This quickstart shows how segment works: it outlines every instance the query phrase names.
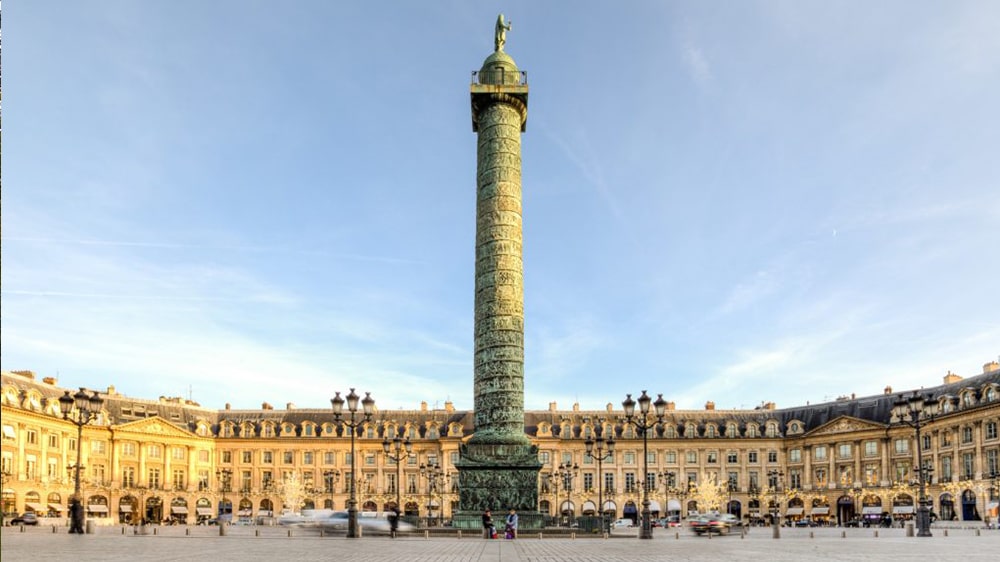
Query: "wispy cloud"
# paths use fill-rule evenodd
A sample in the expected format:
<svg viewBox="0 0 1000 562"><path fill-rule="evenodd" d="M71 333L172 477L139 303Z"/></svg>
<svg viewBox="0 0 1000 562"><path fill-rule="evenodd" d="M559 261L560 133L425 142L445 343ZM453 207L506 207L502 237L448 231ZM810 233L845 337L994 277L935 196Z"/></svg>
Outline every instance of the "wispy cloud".
<svg viewBox="0 0 1000 562"><path fill-rule="evenodd" d="M704 52L700 47L687 40L682 47L681 54L682 60L685 66L688 70L692 79L700 88L704 89L708 87L712 79L712 72L710 64Z"/></svg>

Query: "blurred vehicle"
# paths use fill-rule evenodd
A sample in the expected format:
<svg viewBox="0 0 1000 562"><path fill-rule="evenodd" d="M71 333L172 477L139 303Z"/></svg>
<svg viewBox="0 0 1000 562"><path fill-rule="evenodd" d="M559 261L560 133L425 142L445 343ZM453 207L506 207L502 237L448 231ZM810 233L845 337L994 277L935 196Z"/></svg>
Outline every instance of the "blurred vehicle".
<svg viewBox="0 0 1000 562"><path fill-rule="evenodd" d="M328 510L320 510L298 514L287 513L278 518L278 524L283 526L312 527L330 530L340 530L344 531L348 530L349 514L345 511L332 512ZM369 531L390 532L390 521L385 517L366 512L358 512L357 517L358 526L362 528L362 532ZM410 523L400 520L396 529L401 532L412 531L417 528Z"/></svg>
<svg viewBox="0 0 1000 562"><path fill-rule="evenodd" d="M32 512L26 512L18 516L14 517L10 522L11 525L38 525L38 519L36 513Z"/></svg>
<svg viewBox="0 0 1000 562"><path fill-rule="evenodd" d="M716 533L720 535L728 534L729 530L729 524L717 515L703 515L691 522L691 528L695 534L699 535L704 534Z"/></svg>
<svg viewBox="0 0 1000 562"><path fill-rule="evenodd" d="M612 528L616 529L619 528L630 528L634 526L633 520L626 518L622 518L624 519L619 519L615 520L612 524Z"/></svg>
<svg viewBox="0 0 1000 562"><path fill-rule="evenodd" d="M743 525L742 521L735 515L730 513L726 513L719 516L720 520L726 523L730 527L739 527Z"/></svg>
<svg viewBox="0 0 1000 562"><path fill-rule="evenodd" d="M681 526L681 523L679 515L673 515L665 518L661 520L664 527L670 528L677 527Z"/></svg>
<svg viewBox="0 0 1000 562"><path fill-rule="evenodd" d="M817 523L807 516L807 517L800 519L795 522L795 527L813 527L817 526Z"/></svg>

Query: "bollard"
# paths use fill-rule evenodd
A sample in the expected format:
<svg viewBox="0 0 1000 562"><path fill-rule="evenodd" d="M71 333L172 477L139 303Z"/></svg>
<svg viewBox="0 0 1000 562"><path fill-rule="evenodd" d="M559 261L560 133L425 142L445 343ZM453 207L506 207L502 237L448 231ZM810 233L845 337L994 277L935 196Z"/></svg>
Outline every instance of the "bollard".
<svg viewBox="0 0 1000 562"><path fill-rule="evenodd" d="M577 533L573 532L571 534L571 539L574 540L576 539L576 534Z"/></svg>
<svg viewBox="0 0 1000 562"><path fill-rule="evenodd" d="M874 537L877 538L878 538L879 534L878 530L875 530L874 533Z"/></svg>
<svg viewBox="0 0 1000 562"><path fill-rule="evenodd" d="M55 534L57 533L57 528L54 524L52 527L52 531L54 535ZM978 532L977 530L977 534L978 536Z"/></svg>
<svg viewBox="0 0 1000 562"><path fill-rule="evenodd" d="M846 538L846 531L842 531L841 536L841 538Z"/></svg>
<svg viewBox="0 0 1000 562"><path fill-rule="evenodd" d="M978 529L975 529L975 536L981 536L980 533L980 529L976 528Z"/></svg>
<svg viewBox="0 0 1000 562"><path fill-rule="evenodd" d="M429 539L429 530L424 530L424 536L425 540L428 539Z"/></svg>
<svg viewBox="0 0 1000 562"><path fill-rule="evenodd" d="M457 538L460 539L462 538L462 531L459 529L457 533Z"/></svg>
<svg viewBox="0 0 1000 562"><path fill-rule="evenodd" d="M92 520L86 520L85 530L86 534L96 534L96 522Z"/></svg>
<svg viewBox="0 0 1000 562"><path fill-rule="evenodd" d="M814 538L814 533L815 532L811 531L809 533L809 538L812 539Z"/></svg>
<svg viewBox="0 0 1000 562"><path fill-rule="evenodd" d="M20 525L20 532L22 533L26 532L25 525Z"/></svg>
<svg viewBox="0 0 1000 562"><path fill-rule="evenodd" d="M220 522L219 527L219 536L225 536L228 534L227 527L225 524Z"/></svg>
<svg viewBox="0 0 1000 562"><path fill-rule="evenodd" d="M123 525L121 529L122 535L126 535L126 527L124 526Z"/></svg>
<svg viewBox="0 0 1000 562"><path fill-rule="evenodd" d="M944 537L948 537L948 531L946 528L944 531Z"/></svg>
<svg viewBox="0 0 1000 562"><path fill-rule="evenodd" d="M292 531L290 528L287 532L287 535L290 539L292 536Z"/></svg>
<svg viewBox="0 0 1000 562"><path fill-rule="evenodd" d="M707 532L706 530L706 534L708 538L709 539L713 538L712 537L712 534L710 530L708 530Z"/></svg>
<svg viewBox="0 0 1000 562"><path fill-rule="evenodd" d="M679 532L675 532L675 540L679 540ZM607 539L607 534L606 537Z"/></svg>
<svg viewBox="0 0 1000 562"><path fill-rule="evenodd" d="M190 536L190 528L186 528L185 530L185 534L186 536Z"/></svg>
<svg viewBox="0 0 1000 562"><path fill-rule="evenodd" d="M543 537L543 536L542 532L539 532L538 534L538 538L540 541Z"/></svg>
<svg viewBox="0 0 1000 562"><path fill-rule="evenodd" d="M260 536L260 531L259 529L255 529L255 536L258 537Z"/></svg>

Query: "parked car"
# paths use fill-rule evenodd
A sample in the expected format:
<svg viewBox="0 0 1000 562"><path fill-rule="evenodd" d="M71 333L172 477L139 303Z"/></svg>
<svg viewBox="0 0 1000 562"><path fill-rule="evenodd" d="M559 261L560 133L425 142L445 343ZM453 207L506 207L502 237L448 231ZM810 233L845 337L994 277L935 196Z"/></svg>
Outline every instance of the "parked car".
<svg viewBox="0 0 1000 562"><path fill-rule="evenodd" d="M18 516L14 517L10 522L11 525L38 525L38 518L35 512L26 512Z"/></svg>
<svg viewBox="0 0 1000 562"><path fill-rule="evenodd" d="M616 529L619 528L630 528L634 526L633 520L626 518L622 518L624 519L619 519L615 520L612 524L612 528Z"/></svg>
<svg viewBox="0 0 1000 562"><path fill-rule="evenodd" d="M716 533L720 535L728 534L730 525L719 516L715 515L704 515L692 521L691 526L693 532L697 534Z"/></svg>

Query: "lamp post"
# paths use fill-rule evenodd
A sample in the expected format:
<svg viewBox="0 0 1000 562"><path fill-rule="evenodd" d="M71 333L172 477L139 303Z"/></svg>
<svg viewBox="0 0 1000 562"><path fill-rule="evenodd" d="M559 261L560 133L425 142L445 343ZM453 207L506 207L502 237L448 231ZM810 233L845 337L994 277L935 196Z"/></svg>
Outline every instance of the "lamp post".
<svg viewBox="0 0 1000 562"><path fill-rule="evenodd" d="M408 458L412 455L413 445L408 438L402 439L397 435L391 441L386 437L382 443L383 451L387 458L396 463L396 480L395 484L396 498L396 508L402 510L401 497L401 461Z"/></svg>
<svg viewBox="0 0 1000 562"><path fill-rule="evenodd" d="M331 496L331 510L334 507L333 500L335 489L335 483L339 480L340 474L339 470L331 469L323 472L325 492Z"/></svg>
<svg viewBox="0 0 1000 562"><path fill-rule="evenodd" d="M93 391L92 395L88 395L86 389L82 388L72 396L68 390L59 399L63 419L71 422L77 426L78 432L76 461L74 471L74 494L70 503L71 526L69 532L80 534L84 533L83 527L85 518L81 495L81 477L80 473L82 453L82 428L98 418L104 401L99 395L97 391Z"/></svg>
<svg viewBox="0 0 1000 562"><path fill-rule="evenodd" d="M227 506L230 517L228 518L231 522L232 511L231 506L227 503L226 494L229 490L231 484L232 474L232 470L224 468L216 471L216 475L219 482L222 495L222 498L219 510L218 521L220 526L226 522L226 518L224 516L227 512Z"/></svg>
<svg viewBox="0 0 1000 562"><path fill-rule="evenodd" d="M359 397L355 392L355 388L350 388L350 392L346 398L348 412L350 417L350 421L342 420L345 399L341 397L339 391L331 401L332 407L335 419L350 430L351 467L348 508L348 538L358 538L358 532L356 484L357 478L356 471L355 438L357 428L370 421L374 413L374 400L367 391L365 398L361 400L363 420L355 421L358 410Z"/></svg>
<svg viewBox="0 0 1000 562"><path fill-rule="evenodd" d="M572 480L578 475L579 470L579 466L575 464L571 465L567 462L559 465L557 469L550 474L550 477L556 479L561 484L567 495L567 506L571 503ZM572 525L573 517L572 509L566 523L568 527ZM558 500L558 486L556 494Z"/></svg>
<svg viewBox="0 0 1000 562"><path fill-rule="evenodd" d="M598 512L601 519L601 526L603 531L608 531L609 522L605 515L603 496L603 478L602 465L603 461L613 459L615 450L615 443L613 435L606 439L603 436L603 426L596 440L588 437L585 442L586 454L597 461L598 467L598 475L597 473L599 498Z"/></svg>
<svg viewBox="0 0 1000 562"><path fill-rule="evenodd" d="M894 403L891 411L890 424L895 425L904 424L914 429L917 448L917 469L919 489L919 504L916 523L918 537L931 537L929 499L926 494L925 483L927 469L923 466L921 428L934 418L936 414L936 404L927 402L923 394L915 391L907 398L903 397Z"/></svg>
<svg viewBox="0 0 1000 562"><path fill-rule="evenodd" d="M654 403L656 420L652 422L649 417L651 399L644 389L637 401L631 398L631 394L627 394L627 398L622 403L625 415L625 422L634 426L641 434L643 438L643 466L642 523L639 535L640 539L653 539L650 515L647 479L648 465L648 430L653 429L663 421L666 407L666 402L660 394ZM636 416L635 407L638 402L640 415Z"/></svg>
<svg viewBox="0 0 1000 562"><path fill-rule="evenodd" d="M5 468L0 471L0 491L6 490L6 484L11 476L11 472ZM2 527L4 523L4 515L8 512L8 507L6 503L6 497L4 494L2 501L0 501L0 527Z"/></svg>
<svg viewBox="0 0 1000 562"><path fill-rule="evenodd" d="M784 475L782 471L776 469L768 471L769 484L771 489L771 508L772 538L776 539L780 539L780 529L778 508L777 495L779 491L780 485Z"/></svg>
<svg viewBox="0 0 1000 562"><path fill-rule="evenodd" d="M669 509L671 492L676 490L676 473L669 471L664 471L657 474L660 481L664 486L664 501L663 510L669 519Z"/></svg>
<svg viewBox="0 0 1000 562"><path fill-rule="evenodd" d="M430 525L433 515L433 502L434 494L437 490L437 484L439 480L444 481L447 477L444 471L439 464L431 465L425 465L421 464L419 468L419 474L428 480L428 525Z"/></svg>

